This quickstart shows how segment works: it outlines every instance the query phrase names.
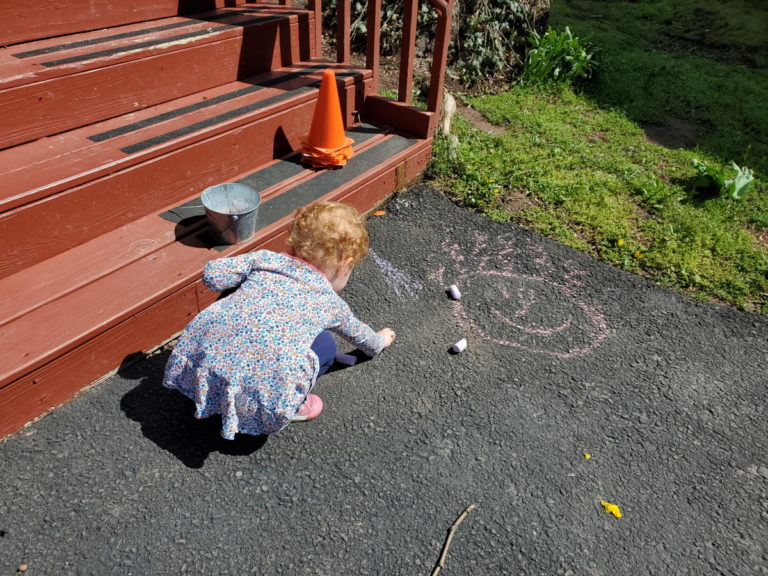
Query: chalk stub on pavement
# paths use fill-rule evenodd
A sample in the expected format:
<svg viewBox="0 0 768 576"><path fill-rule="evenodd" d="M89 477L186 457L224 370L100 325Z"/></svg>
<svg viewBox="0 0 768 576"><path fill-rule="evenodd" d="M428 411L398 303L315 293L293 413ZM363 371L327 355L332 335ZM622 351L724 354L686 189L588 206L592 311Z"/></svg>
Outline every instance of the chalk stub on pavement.
<svg viewBox="0 0 768 576"><path fill-rule="evenodd" d="M467 348L467 343L466 339L462 339L457 342L451 347L451 350L456 353L459 353L463 351Z"/></svg>

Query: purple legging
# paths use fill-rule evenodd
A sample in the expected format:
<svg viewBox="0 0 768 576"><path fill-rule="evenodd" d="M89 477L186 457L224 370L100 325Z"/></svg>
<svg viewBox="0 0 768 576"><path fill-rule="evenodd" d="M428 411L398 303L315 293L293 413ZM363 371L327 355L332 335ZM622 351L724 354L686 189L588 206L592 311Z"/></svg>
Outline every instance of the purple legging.
<svg viewBox="0 0 768 576"><path fill-rule="evenodd" d="M318 375L318 377L326 373L333 363L335 358L337 347L334 339L330 332L325 330L318 335L311 346L311 348L319 358L320 364Z"/></svg>

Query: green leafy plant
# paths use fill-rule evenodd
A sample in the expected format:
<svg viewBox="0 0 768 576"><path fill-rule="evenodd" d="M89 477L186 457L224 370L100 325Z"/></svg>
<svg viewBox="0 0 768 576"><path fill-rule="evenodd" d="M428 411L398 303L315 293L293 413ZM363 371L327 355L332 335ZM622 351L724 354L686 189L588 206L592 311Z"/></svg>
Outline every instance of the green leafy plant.
<svg viewBox="0 0 768 576"><path fill-rule="evenodd" d="M541 35L534 31L530 37L531 48L528 50L525 67L522 77L522 83L546 86L555 84L571 86L591 77L597 67L597 62L594 56L594 50L588 41L573 35L567 26L564 32L558 32L552 29Z"/></svg>
<svg viewBox="0 0 768 576"><path fill-rule="evenodd" d="M527 38L536 25L548 11L550 3L539 0L467 0L458 4L453 16L454 23L450 49L451 72L467 85L487 84L494 80L508 80L523 66L520 54L524 53ZM393 0L382 4L380 31L381 52L385 55L397 54L401 47L403 19L403 0ZM420 2L417 14L417 55L426 56L431 52L437 18L435 10L426 2ZM352 5L350 36L353 50L364 51L367 35L367 0L353 0ZM330 0L323 3L323 29L332 37L336 27L338 0Z"/></svg>
<svg viewBox="0 0 768 576"><path fill-rule="evenodd" d="M731 165L733 172L724 167L713 166L700 161L695 158L692 162L698 173L694 183L694 190L705 190L714 189L722 196L727 196L737 200L743 198L754 179L753 171L746 167L740 167L733 161Z"/></svg>

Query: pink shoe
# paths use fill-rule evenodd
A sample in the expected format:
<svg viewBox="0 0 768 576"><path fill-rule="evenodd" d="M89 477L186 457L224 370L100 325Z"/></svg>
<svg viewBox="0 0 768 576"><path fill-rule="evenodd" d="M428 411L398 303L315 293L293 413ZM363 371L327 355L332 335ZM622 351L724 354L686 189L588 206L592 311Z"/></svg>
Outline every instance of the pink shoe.
<svg viewBox="0 0 768 576"><path fill-rule="evenodd" d="M291 420L293 422L302 422L311 420L319 416L323 408L323 402L321 398L314 394L308 394L306 399L297 412Z"/></svg>

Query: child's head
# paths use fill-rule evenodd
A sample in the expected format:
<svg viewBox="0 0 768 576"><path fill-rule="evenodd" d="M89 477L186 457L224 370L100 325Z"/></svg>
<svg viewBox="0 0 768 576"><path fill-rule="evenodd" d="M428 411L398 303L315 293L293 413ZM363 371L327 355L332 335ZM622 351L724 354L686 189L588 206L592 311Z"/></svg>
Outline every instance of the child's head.
<svg viewBox="0 0 768 576"><path fill-rule="evenodd" d="M296 212L287 241L290 254L306 261L323 270L329 267L350 264L350 269L367 254L369 241L368 235L361 218L356 209L348 205L335 202L320 202L301 208Z"/></svg>

